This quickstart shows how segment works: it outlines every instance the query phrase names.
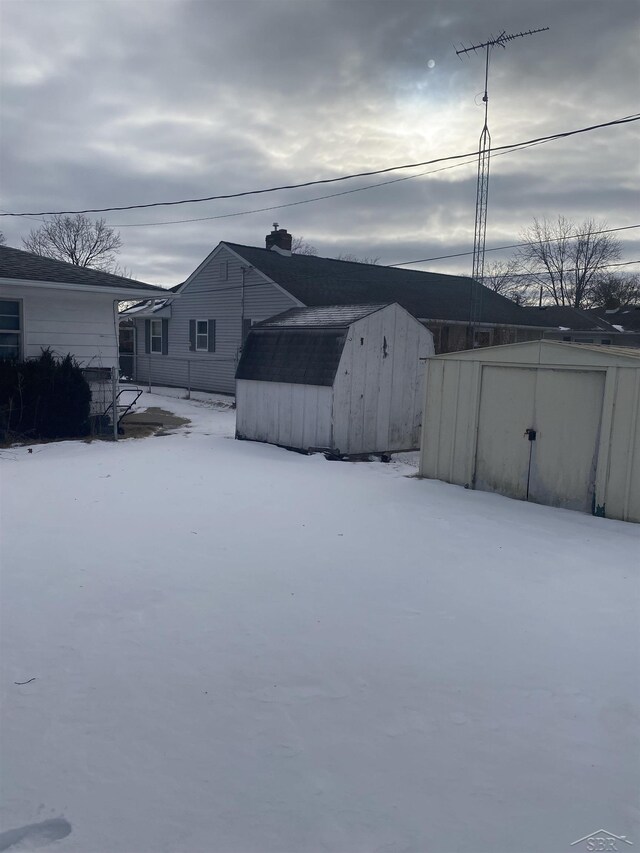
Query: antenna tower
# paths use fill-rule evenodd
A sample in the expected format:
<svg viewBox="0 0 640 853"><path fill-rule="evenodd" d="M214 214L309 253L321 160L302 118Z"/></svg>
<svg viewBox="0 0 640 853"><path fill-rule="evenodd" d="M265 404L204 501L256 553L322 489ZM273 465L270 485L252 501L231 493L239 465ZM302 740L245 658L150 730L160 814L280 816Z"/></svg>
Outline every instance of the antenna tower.
<svg viewBox="0 0 640 853"><path fill-rule="evenodd" d="M479 139L477 189L476 198L472 279L483 283L485 250L491 144L491 137L488 125L488 92L489 68L491 49L496 46L505 48L507 42L548 30L547 27L507 35L505 30L496 38L492 37L484 43L459 48L455 53L458 57L471 52L485 51L485 80L483 100L485 106L484 117L484 125ZM472 344L476 325L480 317L481 310L482 288L477 288L472 284L471 314L470 321Z"/></svg>

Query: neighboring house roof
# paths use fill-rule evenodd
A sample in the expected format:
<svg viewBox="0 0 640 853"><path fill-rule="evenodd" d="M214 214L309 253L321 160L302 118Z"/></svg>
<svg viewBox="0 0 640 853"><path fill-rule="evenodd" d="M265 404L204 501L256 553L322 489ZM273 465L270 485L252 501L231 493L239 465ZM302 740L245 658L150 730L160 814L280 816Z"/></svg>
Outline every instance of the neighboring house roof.
<svg viewBox="0 0 640 853"><path fill-rule="evenodd" d="M382 303L378 304L358 305L335 305L314 307L294 308L255 325L252 329L270 328L346 328L355 322L386 307L390 303Z"/></svg>
<svg viewBox="0 0 640 853"><path fill-rule="evenodd" d="M552 305L539 307L522 307L523 311L532 318L541 318L545 325L576 331L601 331L617 333L616 329L609 322L605 321L585 310L576 309L568 306L561 306Z"/></svg>
<svg viewBox="0 0 640 853"><path fill-rule="evenodd" d="M279 285L306 306L376 303L398 303L418 319L469 322L472 290L479 294L478 322L510 325L546 326L545 319L527 315L520 306L467 277L426 272L304 255L283 255L275 251L226 242L225 245L270 279Z"/></svg>
<svg viewBox="0 0 640 853"><path fill-rule="evenodd" d="M0 279L7 279L17 282L40 282L87 286L106 289L113 289L138 293L140 291L163 291L160 287L98 270L80 266L37 255L7 246L0 246Z"/></svg>
<svg viewBox="0 0 640 853"><path fill-rule="evenodd" d="M589 313L616 326L621 326L625 331L634 332L640 332L640 305L630 305L614 309L606 309L598 308L590 309Z"/></svg>

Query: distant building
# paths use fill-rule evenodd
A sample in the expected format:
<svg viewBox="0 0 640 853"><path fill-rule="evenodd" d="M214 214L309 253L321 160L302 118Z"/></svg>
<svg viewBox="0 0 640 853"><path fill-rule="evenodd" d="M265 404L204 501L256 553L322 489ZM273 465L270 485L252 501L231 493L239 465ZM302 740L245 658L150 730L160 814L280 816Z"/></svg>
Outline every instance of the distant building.
<svg viewBox="0 0 640 853"><path fill-rule="evenodd" d="M373 303L384 304L397 303L432 331L436 353L538 338L544 333L546 317L530 316L518 305L467 277L409 270L291 253L292 237L285 229L274 229L266 238L264 249L222 241L176 291L181 298L174 301L169 297L136 305L121 315L133 320L136 333L136 379L147 380L150 371L155 384L185 386L189 377L192 388L230 393L235 391L235 373L244 341L252 325L292 308ZM476 311L477 323L470 324L472 308Z"/></svg>

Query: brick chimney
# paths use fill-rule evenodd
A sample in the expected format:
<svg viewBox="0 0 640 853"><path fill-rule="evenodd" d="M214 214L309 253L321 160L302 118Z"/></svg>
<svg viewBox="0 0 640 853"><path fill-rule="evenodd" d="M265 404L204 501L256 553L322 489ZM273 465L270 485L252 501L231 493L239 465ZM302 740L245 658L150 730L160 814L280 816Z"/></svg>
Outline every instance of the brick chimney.
<svg viewBox="0 0 640 853"><path fill-rule="evenodd" d="M292 247L292 236L288 233L286 229L278 228L278 223L274 223L273 231L265 237L266 249L272 250L282 255L290 256Z"/></svg>

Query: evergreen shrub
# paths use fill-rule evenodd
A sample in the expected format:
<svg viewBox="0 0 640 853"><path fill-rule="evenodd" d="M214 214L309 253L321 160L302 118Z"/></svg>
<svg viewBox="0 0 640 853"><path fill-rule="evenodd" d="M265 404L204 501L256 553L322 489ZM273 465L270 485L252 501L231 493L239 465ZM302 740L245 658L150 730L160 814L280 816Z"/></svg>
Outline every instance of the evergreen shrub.
<svg viewBox="0 0 640 853"><path fill-rule="evenodd" d="M5 359L0 361L0 440L4 443L17 440L72 438L85 436L89 433L91 390L79 366L70 354L57 359L49 349L45 349L38 358L22 361Z"/></svg>

